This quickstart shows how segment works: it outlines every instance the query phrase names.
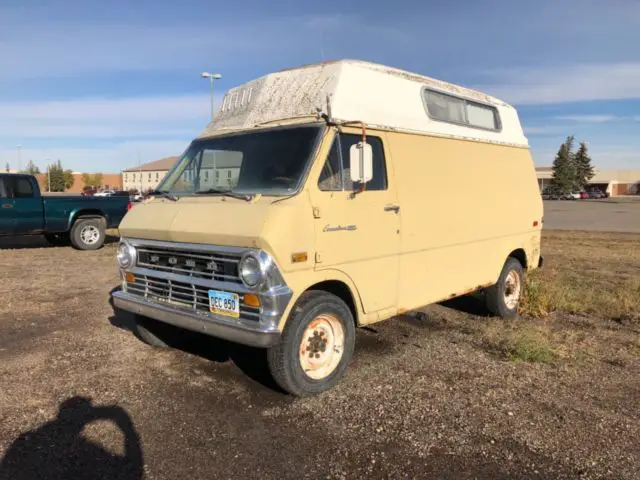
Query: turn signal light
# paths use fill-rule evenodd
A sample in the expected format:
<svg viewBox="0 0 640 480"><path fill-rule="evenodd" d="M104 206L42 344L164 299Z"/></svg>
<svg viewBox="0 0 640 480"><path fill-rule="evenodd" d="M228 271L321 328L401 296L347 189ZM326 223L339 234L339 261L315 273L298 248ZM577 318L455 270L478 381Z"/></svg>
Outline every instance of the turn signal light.
<svg viewBox="0 0 640 480"><path fill-rule="evenodd" d="M125 277L126 282L129 283L135 283L135 276L134 274L130 272L126 272Z"/></svg>
<svg viewBox="0 0 640 480"><path fill-rule="evenodd" d="M298 253L294 253L291 255L291 259L292 263L297 263L306 262L308 258L307 252L300 252Z"/></svg>
<svg viewBox="0 0 640 480"><path fill-rule="evenodd" d="M243 295L243 303L248 306L259 308L260 306L260 300L258 296L254 294L248 293Z"/></svg>

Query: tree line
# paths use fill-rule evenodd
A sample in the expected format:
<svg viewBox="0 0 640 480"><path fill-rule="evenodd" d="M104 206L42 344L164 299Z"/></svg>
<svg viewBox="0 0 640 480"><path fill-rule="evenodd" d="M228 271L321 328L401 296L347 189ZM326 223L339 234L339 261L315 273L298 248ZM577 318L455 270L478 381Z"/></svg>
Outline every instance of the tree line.
<svg viewBox="0 0 640 480"><path fill-rule="evenodd" d="M553 163L551 185L553 189L561 193L568 193L583 190L584 188L595 175L595 170L592 165L586 142L580 142L577 152L574 152L574 145L575 141L574 136L569 136L563 144L561 145Z"/></svg>
<svg viewBox="0 0 640 480"><path fill-rule="evenodd" d="M63 192L69 189L73 186L75 179L72 170L68 169L64 169L60 160L48 166L48 171L42 173L38 166L30 159L26 166L20 173L22 173L40 177L43 190L53 192ZM84 185L90 187L98 187L102 186L103 177L102 173L91 174L87 173L83 173L82 178ZM8 162L6 165L6 172L10 172L10 166Z"/></svg>

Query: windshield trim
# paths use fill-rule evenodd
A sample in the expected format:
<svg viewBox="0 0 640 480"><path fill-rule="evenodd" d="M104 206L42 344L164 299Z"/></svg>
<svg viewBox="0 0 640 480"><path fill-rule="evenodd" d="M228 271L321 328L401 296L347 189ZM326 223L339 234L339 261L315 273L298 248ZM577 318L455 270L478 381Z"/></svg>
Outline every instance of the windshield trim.
<svg viewBox="0 0 640 480"><path fill-rule="evenodd" d="M265 127L258 127L230 132L219 135L215 135L204 137L198 137L192 140L171 169L167 173L156 189L167 193L178 194L178 192L172 192L171 189L166 190L161 188L166 180L176 170L183 160L186 154L196 145L216 139L261 132L299 128L317 128L317 133L311 147L310 152L305 161L305 165L295 189L285 193L267 192L257 192L245 193L241 191L237 192L239 194L259 194L266 197L293 197L299 194L302 190L307 181L310 172L323 140L327 132L327 125L323 122L307 122L305 123L299 123ZM195 197L199 195L195 192L185 193L186 192L179 192L180 197ZM236 193L233 189L230 192Z"/></svg>

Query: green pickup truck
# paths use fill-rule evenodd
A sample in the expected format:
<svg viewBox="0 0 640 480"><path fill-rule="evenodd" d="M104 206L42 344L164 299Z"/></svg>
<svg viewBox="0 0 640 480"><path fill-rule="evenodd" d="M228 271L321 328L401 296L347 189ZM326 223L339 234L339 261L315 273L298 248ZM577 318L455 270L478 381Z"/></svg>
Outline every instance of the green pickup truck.
<svg viewBox="0 0 640 480"><path fill-rule="evenodd" d="M83 250L97 250L104 244L107 228L116 228L131 206L129 196L94 197L42 195L36 178L30 175L16 174L0 174L0 236L27 235L43 235L52 245L65 245L70 243L73 247Z"/></svg>

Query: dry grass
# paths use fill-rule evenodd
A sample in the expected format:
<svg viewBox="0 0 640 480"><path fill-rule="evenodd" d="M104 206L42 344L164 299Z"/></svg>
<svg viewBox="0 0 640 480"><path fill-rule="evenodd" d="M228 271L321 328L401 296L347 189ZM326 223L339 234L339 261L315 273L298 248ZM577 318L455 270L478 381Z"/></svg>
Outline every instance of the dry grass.
<svg viewBox="0 0 640 480"><path fill-rule="evenodd" d="M483 330L483 337L482 341L487 350L499 356L512 361L518 361L537 363L551 363L558 358L558 353L551 330L543 327L531 324L510 324L497 322L489 325Z"/></svg>
<svg viewBox="0 0 640 480"><path fill-rule="evenodd" d="M622 367L640 356L640 235L634 234L553 231L543 234L544 268L529 274L520 311L523 320L515 322L492 319L476 330L475 337L484 349L501 358L516 362L551 363L559 361L579 361L600 360Z"/></svg>
<svg viewBox="0 0 640 480"><path fill-rule="evenodd" d="M545 267L529 276L521 311L522 315L532 317L544 317L553 312L592 315L605 319L636 322L640 321L640 235L630 234L619 234L568 232L550 232L543 235L543 249L545 257Z"/></svg>

